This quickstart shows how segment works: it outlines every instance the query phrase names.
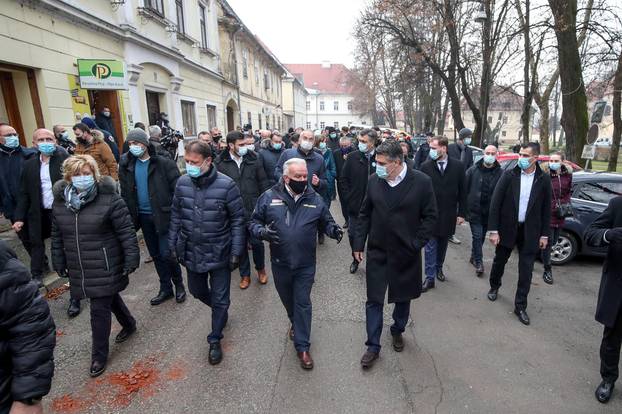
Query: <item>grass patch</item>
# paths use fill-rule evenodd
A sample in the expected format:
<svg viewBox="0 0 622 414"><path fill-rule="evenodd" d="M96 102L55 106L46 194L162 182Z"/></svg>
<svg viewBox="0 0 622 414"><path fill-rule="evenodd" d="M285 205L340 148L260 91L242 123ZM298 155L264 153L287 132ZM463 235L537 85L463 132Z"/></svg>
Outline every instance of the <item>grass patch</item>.
<svg viewBox="0 0 622 414"><path fill-rule="evenodd" d="M591 168L595 171L605 171L607 170L608 162L604 161L591 161L590 164ZM622 163L618 159L617 167L616 171L618 172L622 172Z"/></svg>

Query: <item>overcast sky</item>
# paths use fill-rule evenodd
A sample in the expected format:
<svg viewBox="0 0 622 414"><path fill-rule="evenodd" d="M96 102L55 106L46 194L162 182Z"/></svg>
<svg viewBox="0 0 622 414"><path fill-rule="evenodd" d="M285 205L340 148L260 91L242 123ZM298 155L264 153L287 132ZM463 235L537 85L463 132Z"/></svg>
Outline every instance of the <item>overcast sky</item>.
<svg viewBox="0 0 622 414"><path fill-rule="evenodd" d="M353 64L352 52L353 42L351 35L355 22L368 0L227 0L248 28L266 44L282 63L321 63L324 59L335 63L343 63L351 68Z"/></svg>

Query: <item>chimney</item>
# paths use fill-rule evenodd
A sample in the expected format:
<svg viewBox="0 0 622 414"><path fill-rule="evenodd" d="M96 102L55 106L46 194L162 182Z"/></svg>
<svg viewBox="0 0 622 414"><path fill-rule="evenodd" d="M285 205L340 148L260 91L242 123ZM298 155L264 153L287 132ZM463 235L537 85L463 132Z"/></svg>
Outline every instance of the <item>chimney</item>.
<svg viewBox="0 0 622 414"><path fill-rule="evenodd" d="M331 64L330 61L326 60L325 60L321 62L321 67L325 69L329 69L331 68Z"/></svg>

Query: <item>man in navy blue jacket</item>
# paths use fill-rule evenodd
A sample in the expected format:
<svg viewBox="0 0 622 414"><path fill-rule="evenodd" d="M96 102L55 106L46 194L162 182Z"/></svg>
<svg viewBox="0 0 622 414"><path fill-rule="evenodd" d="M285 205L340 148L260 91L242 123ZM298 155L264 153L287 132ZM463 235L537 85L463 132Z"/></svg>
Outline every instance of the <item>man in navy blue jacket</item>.
<svg viewBox="0 0 622 414"><path fill-rule="evenodd" d="M298 147L285 150L281 155L277 163L275 170L275 177L278 182L283 174L283 166L286 161L293 158L300 158L305 160L308 173L308 182L317 193L324 194L327 189L327 183L323 156L313 149L315 142L314 133L309 130L305 130L300 134Z"/></svg>
<svg viewBox="0 0 622 414"><path fill-rule="evenodd" d="M310 295L316 268L316 247L318 230L340 242L343 236L343 231L334 221L321 196L308 185L308 173L305 160L298 158L291 158L284 163L282 180L259 197L251 219L250 230L254 237L268 241L270 245L272 269L276 288L292 325L288 334L293 341L303 369L313 369L313 361L309 353L312 310Z"/></svg>

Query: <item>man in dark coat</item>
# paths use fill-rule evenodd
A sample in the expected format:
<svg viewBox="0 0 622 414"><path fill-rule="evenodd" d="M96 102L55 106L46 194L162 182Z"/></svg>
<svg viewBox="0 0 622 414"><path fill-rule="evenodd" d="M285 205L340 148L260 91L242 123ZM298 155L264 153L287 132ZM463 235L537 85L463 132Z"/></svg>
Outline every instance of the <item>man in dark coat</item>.
<svg viewBox="0 0 622 414"><path fill-rule="evenodd" d="M226 138L228 147L228 151L223 151L216 161L216 165L219 172L231 178L239 188L244 206L245 218L248 223L258 198L263 192L269 188L269 184L261 159L255 151L250 150L246 143L247 139L240 131L233 131L228 133ZM251 245L255 267L258 273L258 280L260 284L267 284L268 278L265 268L265 249L262 241L247 234L247 238ZM251 282L250 276L251 272L250 259L246 248L240 258L240 272L241 280L239 285L240 289L247 289Z"/></svg>
<svg viewBox="0 0 622 414"><path fill-rule="evenodd" d="M483 158L466 171L467 209L467 217L466 218L470 225L472 236L472 245L470 263L475 267L477 277L482 277L484 271L482 246L484 242L487 231L490 203L496 185L503 171L500 165L496 160L497 152L497 147L490 145L485 148Z"/></svg>
<svg viewBox="0 0 622 414"><path fill-rule="evenodd" d="M367 339L367 350L360 361L363 368L370 368L378 357L381 348L380 341L383 323L383 307L385 295L388 288L388 303L395 303L393 314L394 323L391 327L392 343L395 351L402 352L404 345L402 335L407 324L410 312L410 301L421 296L422 281L421 250L431 236L437 217L436 203L430 178L424 174L407 167L404 161L401 147L395 140L387 140L376 149L376 174L370 177L366 196L358 216L354 247L356 260L362 261L366 238L368 243L366 276L367 290L366 315Z"/></svg>
<svg viewBox="0 0 622 414"><path fill-rule="evenodd" d="M61 167L63 162L68 156L67 152L56 145L57 141L53 132L46 129L37 129L33 135L33 146L39 150L39 155L24 162L21 178L19 199L15 212L13 228L18 234L26 224L28 228L28 235L31 245L31 273L33 278L39 285L43 287L43 278L45 274L47 259L45 251L45 240L51 236L52 220L52 207L54 199L52 188L54 183L62 178Z"/></svg>
<svg viewBox="0 0 622 414"><path fill-rule="evenodd" d="M337 130L333 127L327 127L328 137L326 141L328 147L331 151L331 152L336 150L340 148L339 135L338 130Z"/></svg>
<svg viewBox="0 0 622 414"><path fill-rule="evenodd" d="M285 149L285 144L282 136L278 133L273 133L272 136L268 142L268 146L259 150L259 154L262 159L263 166L270 185L271 187L278 182L278 180L275 175L276 166L281 155Z"/></svg>
<svg viewBox="0 0 622 414"><path fill-rule="evenodd" d="M0 413L31 413L42 412L41 399L49 393L54 373L54 350L56 342L56 328L46 301L40 294L37 285L33 283L27 269L18 259L15 253L4 241L0 241L0 314Z"/></svg>
<svg viewBox="0 0 622 414"><path fill-rule="evenodd" d="M622 196L611 199L607 208L586 230L584 237L587 244L594 247L602 247L607 246L607 256L604 263L598 298L595 320L605 325L600 350L601 365L600 370L602 380L595 392L597 400L603 403L608 402L612 394L619 372L620 351L622 343Z"/></svg>
<svg viewBox="0 0 622 414"><path fill-rule="evenodd" d="M313 369L313 361L309 352L312 315L311 289L314 282L316 266L316 234L320 231L340 242L344 232L335 223L323 199L308 183L306 163L303 159L294 158L286 161L283 167L283 176L280 182L261 195L252 216L250 230L253 236L269 242L275 286L291 323L289 334L294 343L302 369Z"/></svg>
<svg viewBox="0 0 622 414"><path fill-rule="evenodd" d="M3 216L9 220L11 224L15 223L15 209L19 198L21 174L24 162L38 152L34 149L20 146L19 137L15 129L9 125L0 123L0 216ZM28 254L31 254L31 245L29 239L28 228L26 226L17 234Z"/></svg>
<svg viewBox="0 0 622 414"><path fill-rule="evenodd" d="M353 259L349 269L351 274L357 273L359 262L354 256L354 239L357 226L357 219L365 196L367 192L367 188L369 176L376 172L375 150L378 139L378 135L376 131L372 129L363 129L360 133L358 139L358 150L350 153L347 157L343 167L341 181L342 189L347 207L349 229L348 234Z"/></svg>
<svg viewBox="0 0 622 414"><path fill-rule="evenodd" d="M95 116L95 121L98 126L103 130L108 131L112 137L116 140L115 129L113 124L111 111L109 107L103 107L101 111Z"/></svg>
<svg viewBox="0 0 622 414"><path fill-rule="evenodd" d="M465 169L470 168L473 164L473 158L472 149L468 146L471 144L472 136L472 131L468 128L464 128L459 131L457 142L449 145L448 150L449 157L459 160L463 163Z"/></svg>
<svg viewBox="0 0 622 414"><path fill-rule="evenodd" d="M313 131L305 130L300 134L299 141L299 145L295 148L291 148L284 151L278 161L275 170L275 179L280 180L283 173L283 166L286 161L292 158L301 158L305 160L307 167L309 184L313 187L314 190L320 194L324 194L327 190L327 185L325 165L323 156L314 150L315 140Z"/></svg>
<svg viewBox="0 0 622 414"><path fill-rule="evenodd" d="M414 168L418 170L422 167L420 166L429 159L430 143L435 134L428 132L426 135L426 142L423 142L419 147L415 155L414 160Z"/></svg>
<svg viewBox="0 0 622 414"><path fill-rule="evenodd" d="M430 143L430 149L429 160L423 163L420 170L432 179L439 220L437 221L431 237L425 248L425 267L426 279L423 285L423 292L435 287L435 277L440 281L445 281L446 279L443 269L449 239L455 232L456 224L462 224L466 215L466 185L464 165L460 161L449 157L447 153L448 141L446 137L434 137Z"/></svg>
<svg viewBox="0 0 622 414"><path fill-rule="evenodd" d="M551 211L551 178L540 169L537 160L539 154L538 147L532 143L521 145L519 163L514 169L505 171L499 180L494 191L490 206L488 227L491 242L496 248L490 276L490 289L487 296L489 300L496 301L505 267L514 247L518 248L519 255L518 272L519 273L514 312L522 324L529 325L530 321L526 311L527 299L531 284L534 261L540 250L545 248L549 239Z"/></svg>
<svg viewBox="0 0 622 414"><path fill-rule="evenodd" d="M136 230L141 229L150 256L153 260L160 282L159 293L149 301L151 305L156 306L174 297L177 303L183 303L187 297L183 282L181 267L171 254L168 244L168 233L171 215L170 213L173 195L179 175L179 171L176 164L173 160L158 155L155 149L148 139L147 133L138 127L128 132L126 139L129 143L129 151L122 156L119 168L119 176L122 196L130 212ZM172 292L175 285L175 293Z"/></svg>
<svg viewBox="0 0 622 414"><path fill-rule="evenodd" d="M212 332L208 335L209 351L209 361L212 365L220 363L223 357L220 342L223 337L222 332L227 322L230 302L230 290L231 272L239 266L239 259L246 248L245 233L245 213L240 191L232 179L218 172L212 161L211 147L203 141L194 140L188 143L185 149L186 174L177 181L171 211L171 221L169 229L169 247L183 266L187 268L189 292L195 297L212 308Z"/></svg>
<svg viewBox="0 0 622 414"><path fill-rule="evenodd" d="M343 168L348 155L353 151L352 140L346 136L342 136L339 140L339 148L333 151L333 157L335 161L337 185L337 191L339 198L341 210L345 220L344 228L348 228L348 212L346 196L343 180Z"/></svg>

